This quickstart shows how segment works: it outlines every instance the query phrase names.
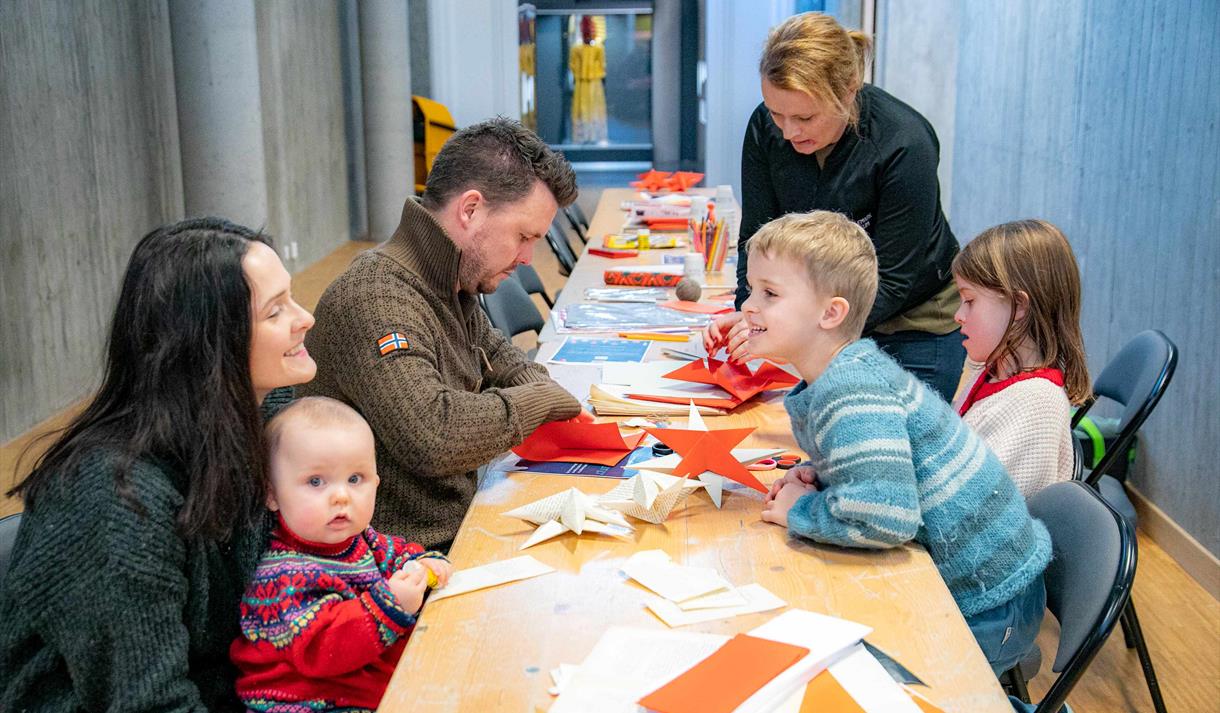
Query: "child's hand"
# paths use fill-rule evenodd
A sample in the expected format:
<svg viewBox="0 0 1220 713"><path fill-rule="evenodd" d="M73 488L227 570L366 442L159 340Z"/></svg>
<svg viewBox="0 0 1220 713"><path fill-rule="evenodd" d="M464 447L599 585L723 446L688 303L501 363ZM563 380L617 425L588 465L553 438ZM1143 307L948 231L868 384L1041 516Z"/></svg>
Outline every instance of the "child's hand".
<svg viewBox="0 0 1220 713"><path fill-rule="evenodd" d="M762 520L787 527L787 514L799 498L816 489L811 485L800 483L785 483L774 497L764 508L762 512Z"/></svg>
<svg viewBox="0 0 1220 713"><path fill-rule="evenodd" d="M417 614L422 605L427 583L427 574L428 570L422 567L400 569L389 578L388 584L400 606L406 611Z"/></svg>
<svg viewBox="0 0 1220 713"><path fill-rule="evenodd" d="M434 588L443 588L448 582L454 570L453 565L448 561L433 557L425 557L414 561L427 568L436 576L437 582Z"/></svg>
<svg viewBox="0 0 1220 713"><path fill-rule="evenodd" d="M789 469L782 477L772 482L770 489L765 498L764 503L769 503L773 501L778 493L788 483L810 486L814 489L820 489L814 468L806 464Z"/></svg>
<svg viewBox="0 0 1220 713"><path fill-rule="evenodd" d="M748 335L748 326L745 330L744 335L734 342L733 338L745 324L741 311L715 316L709 323L703 334L703 344L708 356L712 356L722 347L728 347L731 356L735 347L739 347Z"/></svg>

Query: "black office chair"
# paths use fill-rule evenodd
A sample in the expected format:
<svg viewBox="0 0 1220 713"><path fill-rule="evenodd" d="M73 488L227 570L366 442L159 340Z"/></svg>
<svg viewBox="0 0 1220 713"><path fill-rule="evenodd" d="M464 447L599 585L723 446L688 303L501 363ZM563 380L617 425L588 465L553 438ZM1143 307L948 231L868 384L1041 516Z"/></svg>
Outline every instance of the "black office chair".
<svg viewBox="0 0 1220 713"><path fill-rule="evenodd" d="M1131 339L1106 366L1094 382L1095 397L1108 399L1124 406L1115 441L1091 470L1084 473L1084 481L1098 490L1104 500L1135 528L1137 524L1137 514L1123 483L1107 473L1118 458L1126 456L1140 429L1160 400L1175 371L1178 355L1176 345L1160 330L1145 330ZM1166 711L1156 675L1138 619L1133 601L1128 601L1121 620L1126 647L1136 649L1155 709L1159 713ZM1072 421L1074 426L1090 410L1094 401L1081 407Z"/></svg>
<svg viewBox="0 0 1220 713"><path fill-rule="evenodd" d="M565 277L570 275L575 266L577 259L571 248L564 230L555 219L546 233L546 239L559 264L560 273Z"/></svg>
<svg viewBox="0 0 1220 713"><path fill-rule="evenodd" d="M0 518L0 588L2 590L22 516L21 512Z"/></svg>
<svg viewBox="0 0 1220 713"><path fill-rule="evenodd" d="M588 240L588 231L590 223L588 219L580 208L576 203L573 203L562 210L569 224L582 242L587 244Z"/></svg>
<svg viewBox="0 0 1220 713"><path fill-rule="evenodd" d="M517 266L513 273L527 293L540 295L548 308L554 308L554 302L547 292L543 283L537 272L531 265L522 264Z"/></svg>
<svg viewBox="0 0 1220 713"><path fill-rule="evenodd" d="M492 324L510 339L518 334L531 331L540 333L545 323L535 304L514 274L502 281L495 292L481 296L483 306Z"/></svg>
<svg viewBox="0 0 1220 713"><path fill-rule="evenodd" d="M1137 564L1137 543L1133 526L1110 506L1090 487L1079 481L1067 481L1047 486L1028 501L1030 513L1045 524L1052 537L1053 557L1044 574L1048 608L1060 624L1060 635L1052 670L1060 674L1036 707L1030 706L1023 673L1024 663L1001 676L1015 689L1025 706L1023 710L1038 713L1056 713L1112 631L1129 601Z"/></svg>

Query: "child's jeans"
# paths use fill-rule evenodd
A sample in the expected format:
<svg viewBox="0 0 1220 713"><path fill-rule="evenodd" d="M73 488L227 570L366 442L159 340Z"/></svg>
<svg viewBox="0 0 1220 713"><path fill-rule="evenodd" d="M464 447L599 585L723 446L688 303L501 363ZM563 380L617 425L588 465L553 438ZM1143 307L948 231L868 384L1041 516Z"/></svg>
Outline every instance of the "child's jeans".
<svg viewBox="0 0 1220 713"><path fill-rule="evenodd" d="M1046 594L1043 578L1039 576L1007 603L966 618L967 623L997 677L1020 662L1033 646L1044 615L1046 604Z"/></svg>

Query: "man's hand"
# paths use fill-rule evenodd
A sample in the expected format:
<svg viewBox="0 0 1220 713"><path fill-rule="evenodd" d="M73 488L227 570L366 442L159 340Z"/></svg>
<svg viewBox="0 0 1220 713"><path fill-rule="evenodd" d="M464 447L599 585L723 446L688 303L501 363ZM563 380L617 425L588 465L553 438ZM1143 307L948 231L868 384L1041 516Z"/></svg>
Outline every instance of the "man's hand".
<svg viewBox="0 0 1220 713"><path fill-rule="evenodd" d="M579 414L571 419L569 420L575 423L592 423L595 421L595 417L586 409L582 408Z"/></svg>
<svg viewBox="0 0 1220 713"><path fill-rule="evenodd" d="M811 485L800 483L785 483L774 497L764 508L762 512L762 520L786 527L788 523L788 513L799 498L816 489Z"/></svg>
<svg viewBox="0 0 1220 713"><path fill-rule="evenodd" d="M418 612L422 605L427 583L427 569L421 566L401 569L389 578L388 584L400 606L405 610L413 614Z"/></svg>

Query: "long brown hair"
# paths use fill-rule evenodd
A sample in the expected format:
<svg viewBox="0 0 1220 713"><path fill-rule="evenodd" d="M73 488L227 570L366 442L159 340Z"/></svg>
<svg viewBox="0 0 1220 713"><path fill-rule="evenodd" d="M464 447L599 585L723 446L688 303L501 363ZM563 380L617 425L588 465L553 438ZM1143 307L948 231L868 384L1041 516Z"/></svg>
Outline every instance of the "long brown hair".
<svg viewBox="0 0 1220 713"><path fill-rule="evenodd" d="M1053 367L1063 371L1066 392L1071 403L1079 405L1089 399L1092 393L1080 328L1081 286L1079 271L1073 252L1064 234L1053 224L1042 220L1028 219L997 225L982 232L957 255L952 264L952 272L956 277L1002 295L1010 302L1012 311L1005 334L987 361L989 370L1009 360L1019 369ZM1017 349L1027 339L1036 345L1042 356L1041 364L1021 364ZM1024 319L1016 319L1018 303L1023 299L1028 302Z"/></svg>
<svg viewBox="0 0 1220 713"><path fill-rule="evenodd" d="M814 12L806 12L791 17L771 30L760 58L759 71L762 78L780 89L803 92L830 108L854 127L858 120L857 102L846 103L862 85L864 74L871 56L872 40L861 32L845 30L832 16Z"/></svg>

